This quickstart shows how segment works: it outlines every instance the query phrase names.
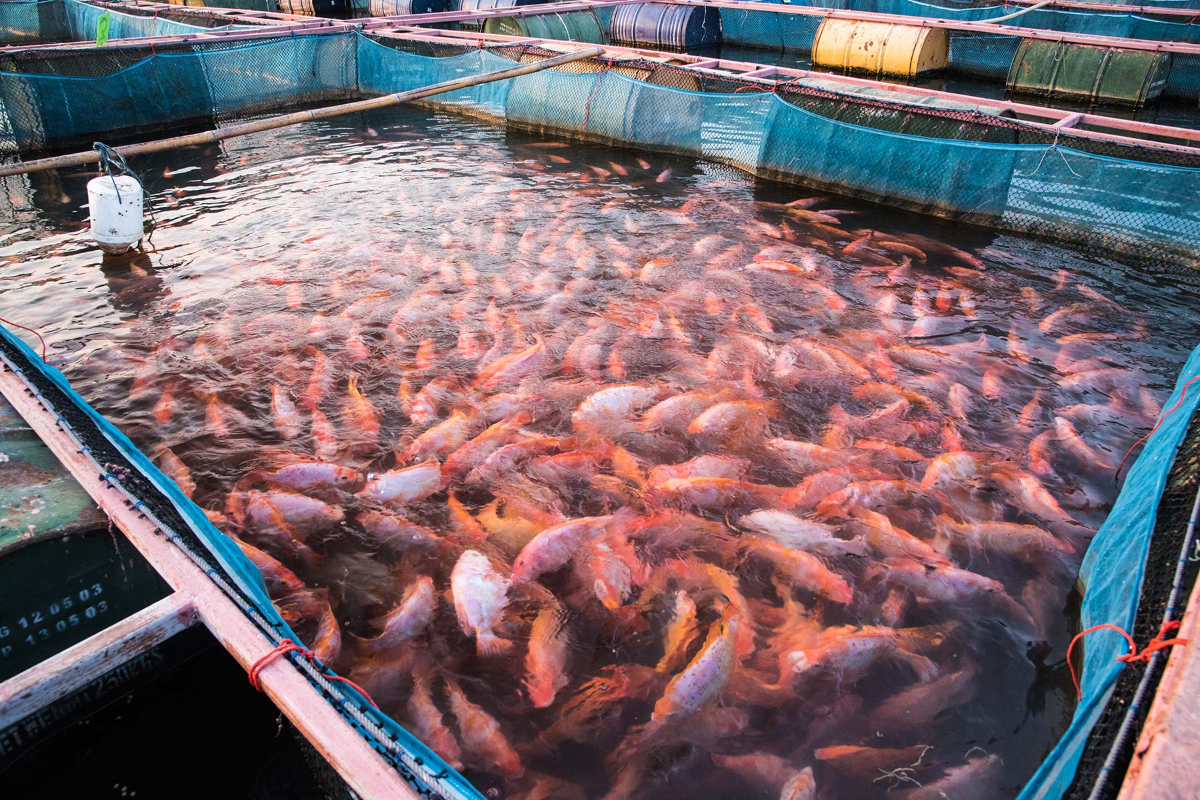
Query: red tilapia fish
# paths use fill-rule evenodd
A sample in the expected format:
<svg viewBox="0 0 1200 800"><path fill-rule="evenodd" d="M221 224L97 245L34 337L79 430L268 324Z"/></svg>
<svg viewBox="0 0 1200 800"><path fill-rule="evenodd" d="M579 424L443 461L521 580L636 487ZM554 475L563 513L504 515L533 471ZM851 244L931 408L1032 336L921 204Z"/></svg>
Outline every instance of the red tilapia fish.
<svg viewBox="0 0 1200 800"><path fill-rule="evenodd" d="M1140 317L1076 275L1005 271L1011 258L994 247L977 255L923 234L863 228L864 218L824 197L752 203L716 184L681 201L672 169L635 158L575 158L571 149L516 145L513 177L399 189L379 244L338 251L344 263L305 283L305 264L229 290L229 309L194 333L165 336L135 369L131 399L159 436L155 452L163 469L244 547L285 617L313 648L491 797L542 799L997 797L1026 776L1004 773L998 750L1013 751L1011 721L1035 678L1026 650L1064 655L1064 606L1086 543L1113 498L1112 475L1123 451L1160 413L1162 376L1124 366L1146 327ZM574 176L571 193L537 191L551 177ZM314 233L309 260L331 235ZM611 187L637 186L636 202Z"/></svg>

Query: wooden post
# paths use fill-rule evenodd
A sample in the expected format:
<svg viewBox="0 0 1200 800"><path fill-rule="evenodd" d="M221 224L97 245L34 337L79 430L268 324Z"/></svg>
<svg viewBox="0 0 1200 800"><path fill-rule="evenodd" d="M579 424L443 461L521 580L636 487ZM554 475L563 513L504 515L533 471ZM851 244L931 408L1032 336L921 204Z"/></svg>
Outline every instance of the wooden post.
<svg viewBox="0 0 1200 800"><path fill-rule="evenodd" d="M73 692L117 666L138 656L192 625L196 620L196 609L187 595L176 592L0 684L0 730Z"/></svg>

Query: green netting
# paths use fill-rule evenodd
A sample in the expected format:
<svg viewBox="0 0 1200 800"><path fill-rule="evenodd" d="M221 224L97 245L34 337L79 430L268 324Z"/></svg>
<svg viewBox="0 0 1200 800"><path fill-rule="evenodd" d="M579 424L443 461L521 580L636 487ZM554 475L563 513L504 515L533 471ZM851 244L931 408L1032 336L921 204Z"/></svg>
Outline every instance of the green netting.
<svg viewBox="0 0 1200 800"><path fill-rule="evenodd" d="M18 44L30 42L55 42L69 40L71 36L63 0L0 0L0 45Z"/></svg>

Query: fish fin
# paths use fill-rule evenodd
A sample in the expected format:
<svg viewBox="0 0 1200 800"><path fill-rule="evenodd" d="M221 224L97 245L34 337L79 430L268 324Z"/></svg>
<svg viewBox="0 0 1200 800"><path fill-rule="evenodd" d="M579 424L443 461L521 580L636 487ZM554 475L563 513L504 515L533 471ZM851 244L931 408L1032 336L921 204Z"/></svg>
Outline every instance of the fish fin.
<svg viewBox="0 0 1200 800"><path fill-rule="evenodd" d="M481 631L476 634L477 654L481 657L490 657L500 655L510 650L513 646L515 642L508 640L499 638L494 632L488 631Z"/></svg>

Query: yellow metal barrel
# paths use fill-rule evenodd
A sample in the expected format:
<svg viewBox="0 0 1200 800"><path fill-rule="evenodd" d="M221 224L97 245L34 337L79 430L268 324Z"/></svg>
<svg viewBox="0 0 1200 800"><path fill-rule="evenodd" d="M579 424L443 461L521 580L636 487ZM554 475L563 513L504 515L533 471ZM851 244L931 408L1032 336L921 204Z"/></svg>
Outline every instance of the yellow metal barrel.
<svg viewBox="0 0 1200 800"><path fill-rule="evenodd" d="M902 24L881 23L856 20L826 18L817 29L812 51L813 65L849 72L866 73L874 75L896 75L912 77L947 67L948 37L945 29Z"/></svg>

